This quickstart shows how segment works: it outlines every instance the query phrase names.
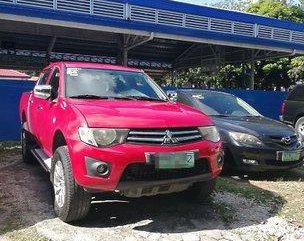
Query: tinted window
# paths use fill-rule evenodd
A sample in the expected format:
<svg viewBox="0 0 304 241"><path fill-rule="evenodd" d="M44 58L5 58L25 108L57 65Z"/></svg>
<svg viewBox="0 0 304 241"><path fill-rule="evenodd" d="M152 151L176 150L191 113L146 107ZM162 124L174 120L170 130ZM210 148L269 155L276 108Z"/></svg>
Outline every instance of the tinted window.
<svg viewBox="0 0 304 241"><path fill-rule="evenodd" d="M295 87L290 93L287 99L290 100L300 101L304 101L304 85L299 85Z"/></svg>
<svg viewBox="0 0 304 241"><path fill-rule="evenodd" d="M50 70L45 70L47 71L42 72L39 77L39 79L37 83L37 85L45 85L47 82L48 78L50 74Z"/></svg>
<svg viewBox="0 0 304 241"><path fill-rule="evenodd" d="M66 90L66 94L68 97L72 97L84 95L92 95L104 97L127 97L129 96L146 97L162 99L166 99L166 97L160 89L146 74L139 72L130 72L124 71L110 70L86 68L67 68L66 72L66 84L67 82Z"/></svg>
<svg viewBox="0 0 304 241"><path fill-rule="evenodd" d="M210 91L211 92L207 92L196 94L191 95L194 101L196 101L197 106L199 106L200 110L209 115L214 115L237 116L259 116L260 114L252 107L244 101L239 98L232 95L222 93L218 93Z"/></svg>
<svg viewBox="0 0 304 241"><path fill-rule="evenodd" d="M59 81L59 70L56 68L53 73L50 80L50 83L49 83L52 87L52 99L56 99L58 97Z"/></svg>

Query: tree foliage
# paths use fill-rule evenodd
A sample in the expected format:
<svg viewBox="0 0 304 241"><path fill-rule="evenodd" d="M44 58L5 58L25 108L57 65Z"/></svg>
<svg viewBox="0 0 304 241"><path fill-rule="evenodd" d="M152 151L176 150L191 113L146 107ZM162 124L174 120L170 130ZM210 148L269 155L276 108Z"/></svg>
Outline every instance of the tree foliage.
<svg viewBox="0 0 304 241"><path fill-rule="evenodd" d="M275 18L279 19L292 21L301 23L304 22L304 12L299 6L293 5L292 6L288 5L284 2L276 0L262 0L249 6L246 11L248 12Z"/></svg>
<svg viewBox="0 0 304 241"><path fill-rule="evenodd" d="M300 57L296 57L291 60L290 67L288 71L288 76L295 82L293 83L303 82L304 80L304 56L298 56Z"/></svg>
<svg viewBox="0 0 304 241"><path fill-rule="evenodd" d="M233 0L224 0L211 4L211 6L219 8L231 10L244 11L249 7L252 2L252 0L241 0L237 1Z"/></svg>

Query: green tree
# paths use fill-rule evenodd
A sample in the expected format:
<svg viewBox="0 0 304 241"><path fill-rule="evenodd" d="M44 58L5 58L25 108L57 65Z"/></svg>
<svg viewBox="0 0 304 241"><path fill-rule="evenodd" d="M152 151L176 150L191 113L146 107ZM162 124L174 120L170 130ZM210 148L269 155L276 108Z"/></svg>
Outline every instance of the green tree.
<svg viewBox="0 0 304 241"><path fill-rule="evenodd" d="M288 75L293 81L293 83L302 82L303 84L304 78L304 56L300 56L292 59L290 64L290 68L288 71Z"/></svg>
<svg viewBox="0 0 304 241"><path fill-rule="evenodd" d="M300 23L304 22L304 11L299 7L301 6L293 5L288 5L284 2L276 0L260 0L260 1L249 6L247 10L246 11L251 13L255 13L257 14L275 18L285 20L287 20Z"/></svg>
<svg viewBox="0 0 304 241"><path fill-rule="evenodd" d="M263 72L263 79L261 79L263 82L262 87L267 88L271 88L275 87L278 89L282 86L286 88L288 88L292 83L293 85L293 81L289 78L288 73L290 61L288 58L281 58L281 59L274 61L267 61L262 67L261 65Z"/></svg>
<svg viewBox="0 0 304 241"><path fill-rule="evenodd" d="M244 11L247 9L252 2L254 0L241 0L237 1L233 0L224 0L211 4L211 6L219 8L231 10Z"/></svg>

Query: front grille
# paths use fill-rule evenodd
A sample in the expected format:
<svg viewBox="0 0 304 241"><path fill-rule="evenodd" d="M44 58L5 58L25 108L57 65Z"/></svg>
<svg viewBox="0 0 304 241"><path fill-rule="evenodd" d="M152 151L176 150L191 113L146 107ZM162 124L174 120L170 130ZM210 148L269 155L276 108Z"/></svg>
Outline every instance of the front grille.
<svg viewBox="0 0 304 241"><path fill-rule="evenodd" d="M199 175L204 174L209 172L209 167L206 159L196 159L194 168L171 169L156 169L154 165L142 164L132 164L128 165L123 174L120 182L135 181L149 181L166 180L173 179L190 177Z"/></svg>
<svg viewBox="0 0 304 241"><path fill-rule="evenodd" d="M146 144L157 144L170 145L184 143L194 142L199 140L203 138L202 137L198 129L196 128L178 128L174 129L134 129L130 131L127 138L127 142L133 143Z"/></svg>
<svg viewBox="0 0 304 241"><path fill-rule="evenodd" d="M286 137L280 136L270 136L268 137L270 142L281 145L282 146L286 146L286 147L294 145L296 143L298 143L298 137L295 135L291 136L289 136L290 140L289 142L285 142L284 143L283 138L287 138L287 135Z"/></svg>

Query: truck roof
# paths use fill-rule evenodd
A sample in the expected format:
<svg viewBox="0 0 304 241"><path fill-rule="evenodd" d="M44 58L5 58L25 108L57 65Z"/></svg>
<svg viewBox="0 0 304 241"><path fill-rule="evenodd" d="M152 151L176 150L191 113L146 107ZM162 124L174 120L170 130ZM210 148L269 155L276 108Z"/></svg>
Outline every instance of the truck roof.
<svg viewBox="0 0 304 241"><path fill-rule="evenodd" d="M53 62L48 65L48 67L50 67L54 65L63 64L67 67L76 68L96 68L112 70L124 71L137 72L141 72L141 70L139 69L122 66L118 65L106 64L97 63L81 62L70 62L63 61L59 62Z"/></svg>

